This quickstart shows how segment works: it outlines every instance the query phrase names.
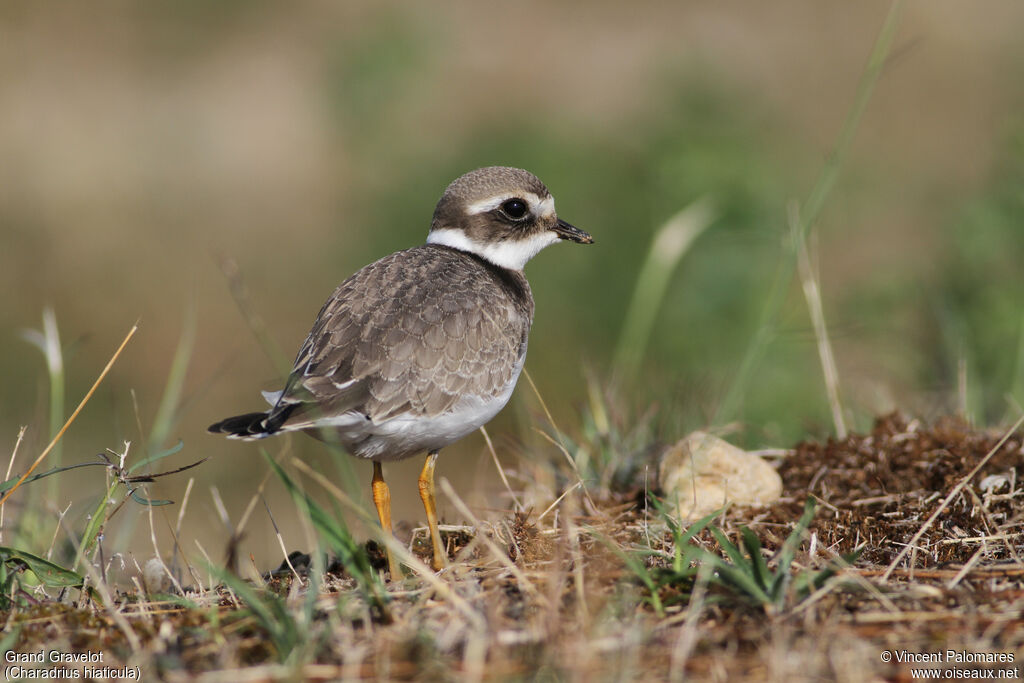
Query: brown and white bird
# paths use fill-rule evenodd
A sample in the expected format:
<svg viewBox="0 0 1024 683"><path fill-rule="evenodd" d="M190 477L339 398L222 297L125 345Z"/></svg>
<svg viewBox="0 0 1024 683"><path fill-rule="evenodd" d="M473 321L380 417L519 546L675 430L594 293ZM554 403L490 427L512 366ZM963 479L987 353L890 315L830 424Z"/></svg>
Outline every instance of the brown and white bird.
<svg viewBox="0 0 1024 683"><path fill-rule="evenodd" d="M299 352L283 390L265 395L272 409L228 418L210 426L209 431L248 441L290 431L329 431L352 455L374 461L372 494L382 527L391 533L390 494L382 475L381 463L427 453L419 484L433 546L433 568L440 571L446 560L438 531L434 491L434 468L439 450L486 424L507 404L524 364L535 304L522 268L541 249L560 240L591 244L592 236L557 217L553 198L544 184L528 171L506 167L488 167L472 171L451 182L435 208L426 244L391 254L359 270L340 285L324 304ZM401 577L395 559L387 553L392 579Z"/></svg>

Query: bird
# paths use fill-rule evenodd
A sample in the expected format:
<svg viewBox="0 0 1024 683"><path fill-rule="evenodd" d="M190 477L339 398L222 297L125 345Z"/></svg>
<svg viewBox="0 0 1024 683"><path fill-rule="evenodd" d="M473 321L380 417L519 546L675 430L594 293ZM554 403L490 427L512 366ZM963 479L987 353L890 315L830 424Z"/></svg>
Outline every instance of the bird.
<svg viewBox="0 0 1024 683"><path fill-rule="evenodd" d="M450 182L435 207L425 244L390 254L366 266L342 282L323 305L295 359L293 368L280 391L263 393L271 408L227 418L209 426L209 432L250 441L297 431L340 443L350 455L373 461L372 497L383 531L392 534L389 488L383 477L382 464L426 453L418 484L431 538L433 571L441 571L448 561L438 530L433 473L440 450L487 424L508 402L524 365L535 304L523 268L543 248L558 242L593 243L593 236L557 217L553 195L534 174L519 168L492 166L471 171ZM392 581L402 576L396 558L387 550L388 567Z"/></svg>

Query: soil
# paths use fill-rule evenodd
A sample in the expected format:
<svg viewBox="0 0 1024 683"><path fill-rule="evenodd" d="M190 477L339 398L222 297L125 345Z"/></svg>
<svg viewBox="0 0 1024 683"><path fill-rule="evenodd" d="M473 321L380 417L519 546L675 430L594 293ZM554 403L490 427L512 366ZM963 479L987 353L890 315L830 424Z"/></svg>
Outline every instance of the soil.
<svg viewBox="0 0 1024 683"><path fill-rule="evenodd" d="M330 564L311 619L301 616L309 604L286 565L264 577L270 597L262 617L228 589L189 589L185 598L159 600L130 591L117 594L110 608L71 594L42 596L0 615L6 633L16 632L15 650L103 651L110 666L139 665L145 680L282 680L388 679L398 680L661 680L684 673L695 680L740 681L780 680L909 681L916 675L899 653L988 657L989 662L938 662L939 677L1020 676L1019 663L1024 655L1023 491L1017 487L1024 437L976 429L954 418L927 424L895 414L878 419L871 433L799 444L777 462L786 497L767 507L729 509L716 523L735 542L743 525L757 533L769 567L775 568L774 554L792 532L809 496L817 500L817 512L796 554L793 571L817 570L834 563L837 556L859 552L854 564L825 589L775 610L712 589L690 610L692 583L679 582L657 588L664 609L659 612L638 572L624 558L642 558L647 569L664 571L671 565L672 535L641 486L588 503L583 496L567 496L561 508L541 519L535 511L510 513L478 527L449 527L442 534L454 562L444 573L393 583L387 607L371 611L340 565ZM289 558L299 577L309 577L310 557L296 551ZM721 553L712 535L704 530L695 541ZM369 545L368 554L381 571L385 564L379 548ZM425 560L430 544L418 543L412 549Z"/></svg>

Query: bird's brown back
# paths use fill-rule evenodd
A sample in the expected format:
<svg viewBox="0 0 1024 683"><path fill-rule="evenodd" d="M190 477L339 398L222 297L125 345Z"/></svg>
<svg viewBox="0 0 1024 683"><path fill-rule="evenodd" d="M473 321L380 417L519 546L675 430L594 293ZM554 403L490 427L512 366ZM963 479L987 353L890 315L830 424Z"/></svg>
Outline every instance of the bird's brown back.
<svg viewBox="0 0 1024 683"><path fill-rule="evenodd" d="M518 361L525 352L534 306L529 286L522 273L499 268L474 255L443 246L427 244L390 255L363 268L341 284L327 300L295 360L294 369L270 419L280 415L283 426L307 422L318 414L327 416L355 410L378 422L406 412L414 416L434 416L446 412L464 395L495 396L514 379Z"/></svg>

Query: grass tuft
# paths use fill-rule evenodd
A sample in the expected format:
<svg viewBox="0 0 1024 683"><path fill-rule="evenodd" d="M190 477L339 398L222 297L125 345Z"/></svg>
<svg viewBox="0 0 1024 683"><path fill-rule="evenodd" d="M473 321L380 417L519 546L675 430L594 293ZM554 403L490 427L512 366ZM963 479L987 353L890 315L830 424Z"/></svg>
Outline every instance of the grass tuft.
<svg viewBox="0 0 1024 683"><path fill-rule="evenodd" d="M347 573L355 580L361 595L381 619L388 620L387 606L389 597L382 579L372 567L364 546L357 542L341 518L330 514L301 489L291 477L265 450L260 449L271 468L292 496L302 514L306 515L329 551L335 554L337 560Z"/></svg>
<svg viewBox="0 0 1024 683"><path fill-rule="evenodd" d="M660 518L667 526L672 538L672 552L668 566L648 568L641 558L664 556L663 552L645 550L631 556L621 551L617 551L633 575L649 591L645 598L659 615L665 615L665 606L672 603L662 595L672 595L672 601L688 601L694 590L697 578L702 568L710 569L707 580L708 589L717 592L718 601L736 600L757 606L772 615L784 613L822 587L844 565L854 562L859 553L852 553L842 558L842 564L832 564L820 570L803 569L793 572L796 552L815 514L814 498L808 498L803 512L779 551L768 561L759 537L747 526L739 526L739 543L731 542L725 532L710 523L723 512L717 511L684 528L657 499L653 501ZM710 551L695 542L695 537L707 528L726 557Z"/></svg>

